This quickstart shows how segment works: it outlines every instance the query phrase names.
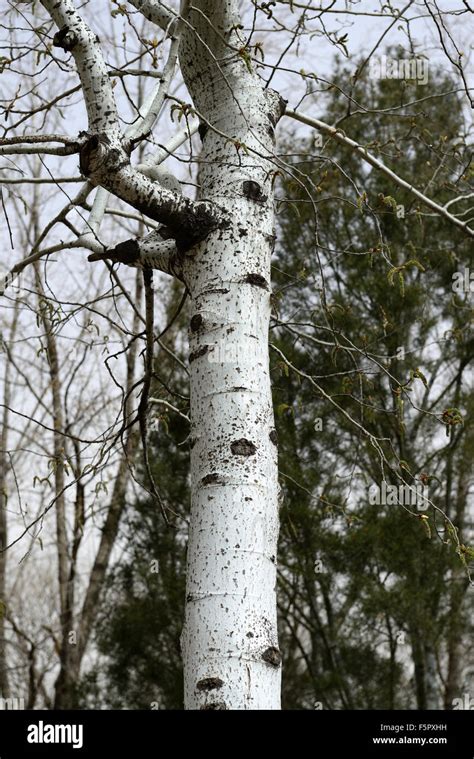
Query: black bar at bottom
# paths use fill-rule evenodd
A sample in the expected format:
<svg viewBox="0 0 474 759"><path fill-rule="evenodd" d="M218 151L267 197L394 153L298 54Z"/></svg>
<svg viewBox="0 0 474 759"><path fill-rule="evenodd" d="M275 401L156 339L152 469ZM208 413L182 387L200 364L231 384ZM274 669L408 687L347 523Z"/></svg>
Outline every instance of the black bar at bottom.
<svg viewBox="0 0 474 759"><path fill-rule="evenodd" d="M315 758L333 755L372 757L455 757L459 759L474 759L474 713L468 710L419 712L399 711L351 711L245 712L113 711L5 711L0 711L0 759L23 759L27 757L109 757L159 757L175 748L181 754L186 747L212 754L225 754L229 748L234 752L241 745L247 750L264 749L266 757L273 747L293 745L292 754L302 752Z"/></svg>

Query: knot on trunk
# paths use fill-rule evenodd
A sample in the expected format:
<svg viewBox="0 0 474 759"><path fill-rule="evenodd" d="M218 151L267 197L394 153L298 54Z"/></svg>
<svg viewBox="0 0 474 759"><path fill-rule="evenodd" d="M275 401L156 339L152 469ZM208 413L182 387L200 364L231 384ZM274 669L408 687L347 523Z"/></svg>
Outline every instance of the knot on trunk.
<svg viewBox="0 0 474 759"><path fill-rule="evenodd" d="M270 665L275 667L279 667L281 663L282 657L280 651L275 647L268 647L262 654L262 659Z"/></svg>
<svg viewBox="0 0 474 759"><path fill-rule="evenodd" d="M190 328L192 333L199 331L203 323L203 318L201 314L195 314L191 319L190 324Z"/></svg>
<svg viewBox="0 0 474 759"><path fill-rule="evenodd" d="M78 38L75 32L66 25L59 30L53 37L53 46L63 49L66 53L72 51L78 42Z"/></svg>
<svg viewBox="0 0 474 759"><path fill-rule="evenodd" d="M120 243L114 248L108 249L102 253L92 253L87 257L90 262L102 260L109 260L115 263L123 263L129 265L136 265L140 257L140 247L138 241L133 239L131 239Z"/></svg>
<svg viewBox="0 0 474 759"><path fill-rule="evenodd" d="M176 214L171 227L179 253L185 253L208 236L213 231L219 228L223 229L231 223L226 220L220 221L214 217L204 203L195 203L187 209L184 203L182 209Z"/></svg>
<svg viewBox="0 0 474 759"><path fill-rule="evenodd" d="M198 681L196 686L197 690L202 691L208 691L221 688L224 684L223 680L217 677L208 677Z"/></svg>
<svg viewBox="0 0 474 759"><path fill-rule="evenodd" d="M257 182L249 180L243 181L243 192L244 196L253 201L262 204L266 202L267 198L263 193L261 186Z"/></svg>
<svg viewBox="0 0 474 759"><path fill-rule="evenodd" d="M284 99L278 92L270 88L264 93L267 102L270 107L268 114L268 117L273 127L276 127L277 123L285 113L288 102L288 100Z"/></svg>
<svg viewBox="0 0 474 759"><path fill-rule="evenodd" d="M195 351L191 352L189 356L189 363L191 363L197 359L207 354L209 347L208 345L205 345Z"/></svg>
<svg viewBox="0 0 474 759"><path fill-rule="evenodd" d="M231 443L231 450L233 455L246 456L251 456L256 454L257 449L254 443L246 439L242 438Z"/></svg>
<svg viewBox="0 0 474 759"><path fill-rule="evenodd" d="M201 480L201 484L204 486L216 484L222 484L222 480L218 473L214 472L204 476Z"/></svg>
<svg viewBox="0 0 474 759"><path fill-rule="evenodd" d="M106 170L109 173L115 172L129 163L128 159L125 152L111 146L111 141L106 133L96 133L91 135L82 133L80 136L85 136L86 139L80 151L80 170L83 176L89 177L97 172Z"/></svg>
<svg viewBox="0 0 474 759"><path fill-rule="evenodd" d="M269 284L264 276L257 273L248 273L246 276L244 281L249 284L268 290L269 288Z"/></svg>

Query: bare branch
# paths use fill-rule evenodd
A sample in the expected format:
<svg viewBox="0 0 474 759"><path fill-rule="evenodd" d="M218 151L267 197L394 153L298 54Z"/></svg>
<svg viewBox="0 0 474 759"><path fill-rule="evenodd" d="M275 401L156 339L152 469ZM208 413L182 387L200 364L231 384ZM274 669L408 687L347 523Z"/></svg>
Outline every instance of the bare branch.
<svg viewBox="0 0 474 759"><path fill-rule="evenodd" d="M449 213L446 207L440 205L425 195L419 190L394 172L369 152L363 146L346 136L344 132L317 119L290 110L286 110L285 115L307 125L311 126L332 137L342 144L350 147L356 151L366 162L387 176L399 186L408 191L426 206L455 225L468 235L474 238L474 229L468 226L468 223L463 221Z"/></svg>
<svg viewBox="0 0 474 759"><path fill-rule="evenodd" d="M139 11L149 20L170 34L173 28L173 24L177 19L175 12L158 0L129 0L130 4L134 6Z"/></svg>
<svg viewBox="0 0 474 759"><path fill-rule="evenodd" d="M91 30L78 13L72 0L41 0L42 4L48 12L59 28L53 40L53 45L73 55L82 85L88 117L90 130L108 132L112 131L118 132L118 115L111 80L102 53L98 37Z"/></svg>
<svg viewBox="0 0 474 759"><path fill-rule="evenodd" d="M94 252L88 257L88 261L109 260L115 263L122 263L132 267L156 269L181 279L182 275L182 265L181 258L174 240L164 240L156 230L146 237L140 240L131 239L118 244L115 248L100 252Z"/></svg>

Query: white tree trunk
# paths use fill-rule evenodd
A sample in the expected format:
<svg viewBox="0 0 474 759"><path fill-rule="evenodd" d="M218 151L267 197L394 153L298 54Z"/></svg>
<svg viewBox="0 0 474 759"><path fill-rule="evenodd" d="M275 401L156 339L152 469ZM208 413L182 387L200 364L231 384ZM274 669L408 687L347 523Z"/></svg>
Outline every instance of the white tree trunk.
<svg viewBox="0 0 474 759"><path fill-rule="evenodd" d="M238 0L194 0L192 5L182 2L180 23L154 0L131 0L132 4L151 20L179 36L181 69L201 122L200 202L194 201L167 188L130 164L131 141L120 133L113 93L97 38L84 23L71 0L41 0L60 28L52 43L73 55L82 82L89 120L89 133L80 137L80 164L83 175L164 225L176 244L160 242L161 231L141 241L129 240L111 250L95 252L89 259L108 258L133 265L155 266L185 280L194 307L190 327L191 404L192 439L191 472L192 499L185 620L182 641L185 676L185 708L190 709L280 709L281 654L278 648L276 606L276 562L278 531L278 482L277 451L269 373L268 336L271 297L270 264L275 237L273 227L274 129L283 111L281 98L271 90L265 90L253 67L251 51L242 35Z"/></svg>
<svg viewBox="0 0 474 759"><path fill-rule="evenodd" d="M222 39L229 40L229 46L240 44L231 30L239 21L234 0L217 4L203 0L193 4L204 14L191 10L190 21L208 47L199 44L196 33L183 34L181 66L195 105L210 125L202 128L203 144L200 175L201 197L221 207L225 221L184 260L184 277L191 295L190 349L192 446L191 463L192 502L188 558L185 624L182 640L185 680L185 709L280 709L281 658L277 638L276 599L276 563L278 526L277 440L274 425L269 372L268 337L270 310L270 261L274 241L272 177L273 129L281 113L280 99L272 92L263 90L258 78ZM205 16L211 17L215 35Z"/></svg>

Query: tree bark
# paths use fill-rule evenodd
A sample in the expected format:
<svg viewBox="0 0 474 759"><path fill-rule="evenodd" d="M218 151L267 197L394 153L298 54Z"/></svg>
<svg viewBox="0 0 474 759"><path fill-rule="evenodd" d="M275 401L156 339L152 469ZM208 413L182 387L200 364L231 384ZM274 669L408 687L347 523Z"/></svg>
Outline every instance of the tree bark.
<svg viewBox="0 0 474 759"><path fill-rule="evenodd" d="M223 210L227 222L214 231L184 260L183 273L191 296L192 316L190 324L191 458L192 502L188 551L185 623L182 635L186 709L280 709L281 654L278 647L276 609L276 563L278 527L277 441L274 423L269 373L268 334L270 311L270 263L274 240L272 161L274 150L274 128L282 112L281 100L273 91L264 91L258 77L237 51L243 45L235 30L240 22L236 0L215 3L210 0L199 0L193 4L181 44L181 67L196 108L206 115L200 171L201 196Z"/></svg>

